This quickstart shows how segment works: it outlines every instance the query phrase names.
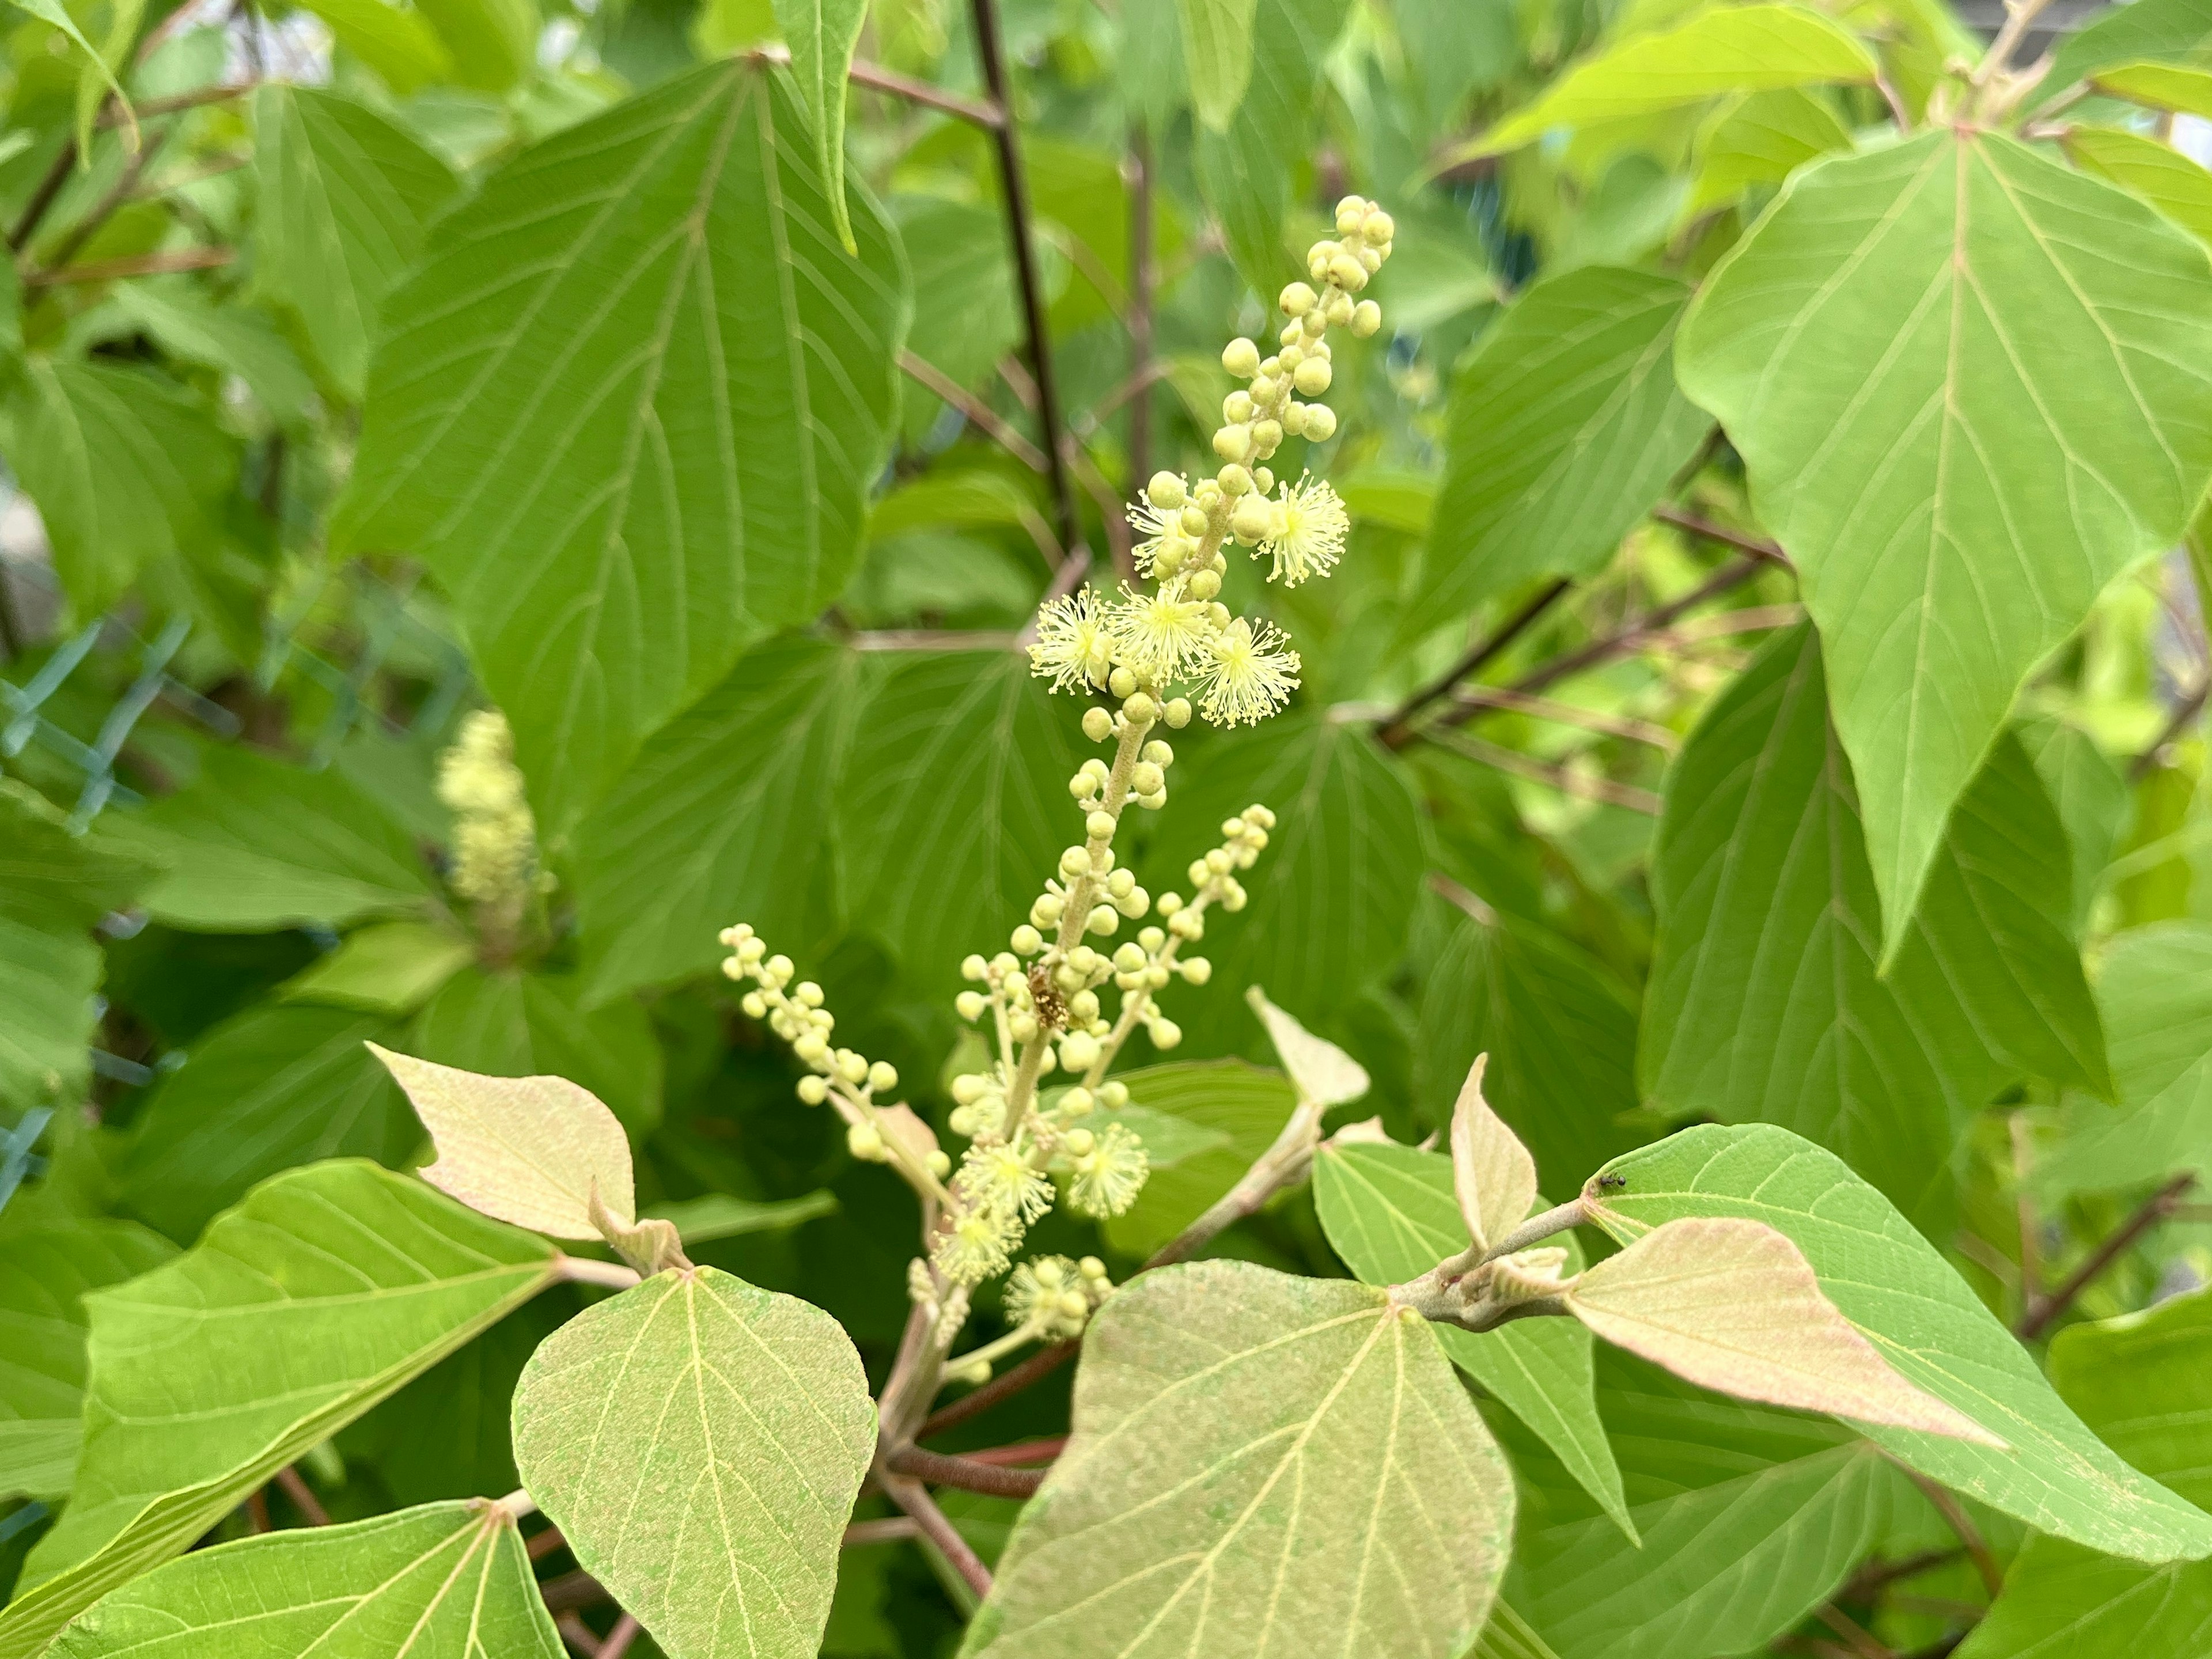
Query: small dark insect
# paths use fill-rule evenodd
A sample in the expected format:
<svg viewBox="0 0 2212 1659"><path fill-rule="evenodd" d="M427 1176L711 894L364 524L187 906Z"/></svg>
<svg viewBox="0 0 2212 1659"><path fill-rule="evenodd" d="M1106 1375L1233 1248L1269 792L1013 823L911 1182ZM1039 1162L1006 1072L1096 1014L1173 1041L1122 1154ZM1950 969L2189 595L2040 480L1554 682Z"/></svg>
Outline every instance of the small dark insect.
<svg viewBox="0 0 2212 1659"><path fill-rule="evenodd" d="M1049 1030L1064 1029L1067 1020L1067 1009L1059 989L1044 963L1040 962L1029 968L1027 981L1036 1018L1041 1025Z"/></svg>
<svg viewBox="0 0 2212 1659"><path fill-rule="evenodd" d="M1609 1173L1600 1176L1597 1183L1601 1191L1626 1188L1629 1185L1627 1176L1616 1173Z"/></svg>

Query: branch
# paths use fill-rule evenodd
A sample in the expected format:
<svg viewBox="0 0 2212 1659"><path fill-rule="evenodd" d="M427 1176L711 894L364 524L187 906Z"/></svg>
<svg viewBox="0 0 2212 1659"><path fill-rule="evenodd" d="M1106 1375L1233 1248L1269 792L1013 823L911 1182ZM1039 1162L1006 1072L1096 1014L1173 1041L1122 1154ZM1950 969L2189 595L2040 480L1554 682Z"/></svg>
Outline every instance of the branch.
<svg viewBox="0 0 2212 1659"><path fill-rule="evenodd" d="M1053 1462L1062 1454L1067 1443L1067 1436L1058 1436L969 1452L963 1455L970 1462L994 1465L1014 1467Z"/></svg>
<svg viewBox="0 0 2212 1659"><path fill-rule="evenodd" d="M633 1614L624 1611L599 1645L598 1659L623 1659L641 1629L640 1623Z"/></svg>
<svg viewBox="0 0 2212 1659"><path fill-rule="evenodd" d="M1258 1212L1273 1196L1303 1180L1310 1171L1324 1111L1316 1102L1301 1100L1272 1146L1256 1159L1230 1192L1143 1263L1141 1272L1187 1261L1227 1227Z"/></svg>
<svg viewBox="0 0 2212 1659"><path fill-rule="evenodd" d="M915 1445L890 1450L884 1459L885 1467L895 1473L936 1485L993 1496L1024 1499L1032 1496L1046 1478L1041 1470L1010 1468L965 1457L934 1452Z"/></svg>
<svg viewBox="0 0 2212 1659"><path fill-rule="evenodd" d="M642 1281L636 1269L623 1264L556 1254L555 1263L556 1276L568 1282L589 1284L617 1290L631 1288Z"/></svg>
<svg viewBox="0 0 2212 1659"><path fill-rule="evenodd" d="M896 1474L886 1474L881 1482L887 1495L914 1520L922 1536L935 1546L978 1596L988 1595L992 1586L992 1575L919 1481Z"/></svg>
<svg viewBox="0 0 2212 1659"><path fill-rule="evenodd" d="M2112 1233L2052 1293L2033 1298L2014 1331L2023 1340L2037 1338L2094 1281L2155 1224L2166 1218L2197 1180L2194 1172L2174 1176Z"/></svg>
<svg viewBox="0 0 2212 1659"><path fill-rule="evenodd" d="M217 268L230 264L236 257L233 249L221 247L190 249L127 257L29 273L22 278L23 286L31 288L102 282L126 277Z"/></svg>
<svg viewBox="0 0 2212 1659"><path fill-rule="evenodd" d="M1049 470L1044 454L970 392L909 349L902 349L898 365L902 372L954 408L1030 469L1042 475Z"/></svg>
<svg viewBox="0 0 2212 1659"><path fill-rule="evenodd" d="M1008 121L1004 103L988 104L969 100L864 60L854 59L848 73L851 82L947 113L990 131L1002 131ZM744 54L753 62L788 67L792 60L787 47L763 45Z"/></svg>
<svg viewBox="0 0 2212 1659"><path fill-rule="evenodd" d="M1567 725L1660 749L1670 754L1680 749L1682 738L1668 727L1638 719L1613 715L1501 688L1473 685L1454 693L1455 701L1522 713L1538 720Z"/></svg>
<svg viewBox="0 0 2212 1659"><path fill-rule="evenodd" d="M851 1522L847 1526L841 1544L842 1550L887 1542L901 1541L920 1536L920 1528L912 1517L902 1515L886 1518Z"/></svg>
<svg viewBox="0 0 2212 1659"><path fill-rule="evenodd" d="M1079 1341L1069 1340L1043 1349L933 1413L916 1431L916 1438L929 1438L945 1431L1040 1382L1075 1358L1080 1348Z"/></svg>
<svg viewBox="0 0 2212 1659"><path fill-rule="evenodd" d="M1769 562L1789 567L1791 562L1778 544L1724 526L1698 514L1668 504L1653 508L1650 517L1674 526L1692 535L1756 556Z"/></svg>
<svg viewBox="0 0 2212 1659"><path fill-rule="evenodd" d="M1427 706L1449 695L1462 680L1468 678L1494 659L1571 588L1571 580L1561 577L1547 586L1486 638L1469 648L1460 659L1437 679L1412 695L1386 719L1377 732L1378 739L1387 749L1401 749L1414 738L1411 720Z"/></svg>
<svg viewBox="0 0 2212 1659"><path fill-rule="evenodd" d="M1601 638L1528 672L1507 689L1523 694L1534 693L1588 668L1632 652L1693 609L1735 588L1757 574L1771 562L1764 556L1748 553L1722 568L1691 592L1651 611L1618 633ZM1443 716L1445 724L1460 725L1480 709L1454 710Z"/></svg>
<svg viewBox="0 0 2212 1659"><path fill-rule="evenodd" d="M1072 554L1080 544L1080 526L1073 486L1062 454L1063 430L1046 321L1045 304L1035 252L1030 204L1015 131L1012 104L994 0L970 0L983 81L1001 119L992 130L1026 330L1030 368L1037 387L1042 451L1058 514L1058 532L1063 546Z"/></svg>
<svg viewBox="0 0 2212 1659"><path fill-rule="evenodd" d="M1661 815L1662 799L1653 792L1601 776L1589 776L1468 734L1441 728L1425 733L1430 740L1486 765L1549 786L1566 794L1619 806L1654 817ZM1503 706L1477 702L1469 705L1475 708Z"/></svg>
<svg viewBox="0 0 2212 1659"><path fill-rule="evenodd" d="M288 1465L276 1473L275 1481L311 1526L321 1527L331 1524L331 1518L326 1510L300 1474L295 1467Z"/></svg>
<svg viewBox="0 0 2212 1659"><path fill-rule="evenodd" d="M1973 1563L1992 1601L2002 1590L2003 1570L1978 1529L1954 1494L1940 1484L1893 1456L1890 1460L1899 1467L1933 1506L1959 1539Z"/></svg>

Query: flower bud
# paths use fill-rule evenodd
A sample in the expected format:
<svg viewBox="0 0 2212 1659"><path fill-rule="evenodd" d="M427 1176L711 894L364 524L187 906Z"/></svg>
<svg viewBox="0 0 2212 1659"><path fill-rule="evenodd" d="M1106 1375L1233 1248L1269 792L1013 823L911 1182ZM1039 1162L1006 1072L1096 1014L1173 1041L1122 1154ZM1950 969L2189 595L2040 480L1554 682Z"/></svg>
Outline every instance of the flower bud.
<svg viewBox="0 0 2212 1659"><path fill-rule="evenodd" d="M1248 401L1253 408L1262 409L1273 403L1280 394L1281 389L1279 380L1268 374L1263 374L1255 379ZM1250 412L1249 409L1243 418L1249 419Z"/></svg>
<svg viewBox="0 0 2212 1659"><path fill-rule="evenodd" d="M1192 706L1187 698L1176 697L1169 702L1163 711L1165 724L1171 729L1182 730L1188 725L1193 713Z"/></svg>
<svg viewBox="0 0 2212 1659"><path fill-rule="evenodd" d="M1095 975L1104 964L1105 958L1087 945L1079 945L1068 953L1067 962L1081 980L1087 980Z"/></svg>
<svg viewBox="0 0 2212 1659"><path fill-rule="evenodd" d="M1119 1110L1127 1106L1130 1096L1126 1084L1116 1080L1106 1082L1097 1093L1098 1104L1103 1109L1109 1110Z"/></svg>
<svg viewBox="0 0 2212 1659"><path fill-rule="evenodd" d="M1301 362L1294 375L1294 383L1298 392L1308 397L1316 397L1327 392L1333 379L1332 365L1327 361L1316 356Z"/></svg>
<svg viewBox="0 0 2212 1659"><path fill-rule="evenodd" d="M1340 200L1335 210L1334 221L1340 235L1350 236L1359 233L1369 211L1369 203L1356 196L1347 196Z"/></svg>
<svg viewBox="0 0 2212 1659"><path fill-rule="evenodd" d="M1139 807L1148 811L1158 811L1165 806L1168 799L1167 791L1164 788L1160 791L1134 797Z"/></svg>
<svg viewBox="0 0 2212 1659"><path fill-rule="evenodd" d="M767 1006L764 1000L757 991L747 993L741 1000L741 1008L748 1018L757 1020L764 1018L767 1012Z"/></svg>
<svg viewBox="0 0 2212 1659"><path fill-rule="evenodd" d="M1110 904L1102 904L1091 909L1087 926L1090 933L1102 936L1110 936L1118 927L1121 919L1115 908Z"/></svg>
<svg viewBox="0 0 2212 1659"><path fill-rule="evenodd" d="M1086 1026L1098 1017L1099 1001L1095 992L1086 988L1078 992L1068 999L1070 1014L1074 1020Z"/></svg>
<svg viewBox="0 0 2212 1659"><path fill-rule="evenodd" d="M1379 305L1372 300L1361 301L1354 310L1349 326L1355 337L1370 338L1379 331L1382 322L1382 313Z"/></svg>
<svg viewBox="0 0 2212 1659"><path fill-rule="evenodd" d="M1108 689L1114 696L1125 698L1135 690L1137 682L1133 672L1125 666L1116 666L1109 677Z"/></svg>
<svg viewBox="0 0 2212 1659"><path fill-rule="evenodd" d="M961 972L963 978L973 982L981 982L987 979L988 973L988 965L980 954L971 954L964 957L961 964Z"/></svg>
<svg viewBox="0 0 2212 1659"><path fill-rule="evenodd" d="M1033 1014L1025 1010L1016 1012L1010 1016L1008 1023L1009 1033L1017 1042L1025 1043L1034 1039L1040 1029L1039 1023Z"/></svg>
<svg viewBox="0 0 2212 1659"><path fill-rule="evenodd" d="M1232 532L1239 544L1253 545L1267 537L1272 521L1270 505L1264 498L1250 496L1240 501L1231 520Z"/></svg>
<svg viewBox="0 0 2212 1659"><path fill-rule="evenodd" d="M1349 294L1356 294L1365 286L1370 273L1356 257L1347 252L1340 252L1330 260L1328 269L1328 276L1332 283Z"/></svg>
<svg viewBox="0 0 2212 1659"><path fill-rule="evenodd" d="M867 1074L868 1085L872 1091L885 1091L896 1089L898 1080L898 1074L895 1067L887 1062L878 1060L870 1065Z"/></svg>
<svg viewBox="0 0 2212 1659"><path fill-rule="evenodd" d="M1155 1046L1162 1049L1172 1049L1181 1042L1182 1036L1182 1029L1171 1019L1161 1018L1153 1020L1149 1026L1150 1036Z"/></svg>
<svg viewBox="0 0 2212 1659"><path fill-rule="evenodd" d="M1109 711L1101 707L1094 706L1085 711L1082 721L1082 729L1085 736L1095 743L1103 741L1112 733L1112 717Z"/></svg>
<svg viewBox="0 0 2212 1659"><path fill-rule="evenodd" d="M1364 246L1358 249L1355 257L1364 270L1370 276L1380 269L1382 260L1382 254L1376 248Z"/></svg>
<svg viewBox="0 0 2212 1659"><path fill-rule="evenodd" d="M1071 1119L1086 1115L1096 1108L1096 1101L1091 1091L1079 1085L1069 1090L1060 1099L1056 1110Z"/></svg>
<svg viewBox="0 0 2212 1659"><path fill-rule="evenodd" d="M1055 926L1064 912L1064 900L1059 894L1048 892L1040 896L1031 908L1032 924L1041 928Z"/></svg>
<svg viewBox="0 0 2212 1659"><path fill-rule="evenodd" d="M1330 407L1322 404L1305 405L1304 435L1310 442L1325 442L1334 435L1336 428L1336 419Z"/></svg>
<svg viewBox="0 0 2212 1659"><path fill-rule="evenodd" d="M1209 518L1202 507L1193 505L1185 507L1179 517L1178 526L1185 535L1194 539L1203 538L1211 527Z"/></svg>
<svg viewBox="0 0 2212 1659"><path fill-rule="evenodd" d="M1204 986L1209 981L1211 974L1210 961L1201 957L1194 957L1181 962L1176 965L1183 978L1193 986Z"/></svg>
<svg viewBox="0 0 2212 1659"><path fill-rule="evenodd" d="M1224 495L1234 500L1249 495L1253 491L1254 479L1243 465L1232 464L1221 467L1217 478Z"/></svg>
<svg viewBox="0 0 2212 1659"><path fill-rule="evenodd" d="M1280 422L1272 419L1264 419L1255 423L1252 429L1253 447L1255 456L1262 458L1271 455L1279 447L1285 434L1285 429ZM1267 474L1267 469L1261 467L1256 470L1259 474ZM1263 491L1273 484L1270 474L1270 486L1261 486Z"/></svg>
<svg viewBox="0 0 2212 1659"><path fill-rule="evenodd" d="M1374 208L1366 214L1360 226L1360 234L1370 246L1379 246L1391 243L1395 235L1395 221L1388 212L1379 208Z"/></svg>
<svg viewBox="0 0 2212 1659"><path fill-rule="evenodd" d="M1293 402L1285 405L1281 413L1279 423L1285 433L1292 436L1304 435L1309 407Z"/></svg>
<svg viewBox="0 0 2212 1659"><path fill-rule="evenodd" d="M1292 318L1302 317L1314 307L1318 296L1305 283L1294 282L1283 289L1279 297L1279 307L1286 315Z"/></svg>
<svg viewBox="0 0 2212 1659"><path fill-rule="evenodd" d="M1356 305L1348 294L1340 290L1332 292L1326 302L1322 314L1328 325L1340 326L1348 325Z"/></svg>
<svg viewBox="0 0 2212 1659"><path fill-rule="evenodd" d="M766 975L771 982L779 988L788 982L795 970L794 965L788 957L780 953L769 958L763 966Z"/></svg>
<svg viewBox="0 0 2212 1659"><path fill-rule="evenodd" d="M1065 1138L1064 1149L1072 1157L1086 1157L1095 1149L1097 1139L1094 1133L1088 1129L1078 1128L1069 1132Z"/></svg>
<svg viewBox="0 0 2212 1659"><path fill-rule="evenodd" d="M1261 359L1257 346L1249 338L1240 337L1232 340L1224 349L1221 359L1224 368L1232 375L1241 379L1248 379L1257 371Z"/></svg>
<svg viewBox="0 0 2212 1659"><path fill-rule="evenodd" d="M1187 591L1192 598L1202 600L1210 600L1218 595L1221 589L1222 577L1211 568L1198 571L1187 579Z"/></svg>
<svg viewBox="0 0 2212 1659"><path fill-rule="evenodd" d="M1254 475L1256 489L1261 495L1273 493L1276 480L1270 469L1263 466L1254 469ZM1281 435L1279 427L1276 426L1273 442L1279 445ZM1263 427L1272 423L1262 423Z"/></svg>
<svg viewBox="0 0 2212 1659"><path fill-rule="evenodd" d="M1067 785L1070 794L1078 799L1087 799L1097 793L1097 785L1096 780L1086 771L1079 771L1071 777Z"/></svg>
<svg viewBox="0 0 2212 1659"><path fill-rule="evenodd" d="M1133 692L1125 699L1122 713L1126 720L1140 728L1149 726L1157 719L1159 712L1158 706L1150 696L1142 692Z"/></svg>
<svg viewBox="0 0 2212 1659"><path fill-rule="evenodd" d="M1102 811L1094 811L1088 814L1085 822L1086 834L1092 842L1102 842L1110 839L1115 832L1115 820L1112 816Z"/></svg>
<svg viewBox="0 0 2212 1659"><path fill-rule="evenodd" d="M928 1154L926 1161L927 1166L932 1174L941 1180L951 1174L951 1164L949 1154L941 1150L933 1150Z"/></svg>
<svg viewBox="0 0 2212 1659"><path fill-rule="evenodd" d="M1098 1056L1099 1045L1096 1039L1083 1032L1075 1032L1063 1037L1059 1048L1059 1057L1062 1065L1072 1073L1080 1073L1087 1070Z"/></svg>
<svg viewBox="0 0 2212 1659"><path fill-rule="evenodd" d="M1329 281L1332 261L1342 254L1340 244L1325 240L1313 244L1309 252L1309 270L1316 282Z"/></svg>
<svg viewBox="0 0 2212 1659"><path fill-rule="evenodd" d="M1131 787L1139 793L1152 793L1162 787L1164 782L1164 775L1161 768L1152 763L1140 761L1132 772Z"/></svg>
<svg viewBox="0 0 2212 1659"><path fill-rule="evenodd" d="M1116 969L1123 972L1134 972L1145 966L1147 961L1147 951L1139 942L1131 941L1123 944L1117 948L1112 959ZM1156 930L1146 929L1147 933Z"/></svg>
<svg viewBox="0 0 2212 1659"><path fill-rule="evenodd" d="M1173 511L1183 507L1186 498L1186 482L1177 474L1163 470L1154 474L1146 487L1146 495L1152 505L1163 512Z"/></svg>
<svg viewBox="0 0 2212 1659"><path fill-rule="evenodd" d="M1024 957L1034 956L1043 949L1043 940L1036 927L1025 923L1015 927L1011 936L1010 942L1017 954Z"/></svg>
<svg viewBox="0 0 2212 1659"><path fill-rule="evenodd" d="M810 1074L799 1079L796 1090L799 1098L808 1106L819 1105L826 1099L828 1091L826 1080L820 1076Z"/></svg>
<svg viewBox="0 0 2212 1659"><path fill-rule="evenodd" d="M1135 889L1136 880L1133 872L1127 869L1121 869L1113 872L1105 884L1108 893L1116 898L1125 896Z"/></svg>
<svg viewBox="0 0 2212 1659"><path fill-rule="evenodd" d="M1090 854L1085 848L1071 847L1064 850L1059 861L1060 873L1065 878L1071 879L1078 878L1087 873L1090 866Z"/></svg>
<svg viewBox="0 0 2212 1659"><path fill-rule="evenodd" d="M963 1020L971 1023L980 1018L988 1006L988 1000L981 994L971 990L960 993L956 998L956 1011Z"/></svg>
<svg viewBox="0 0 2212 1659"><path fill-rule="evenodd" d="M818 1034L809 1032L798 1037L793 1043L793 1052L801 1061L811 1066L824 1064L830 1058L830 1046Z"/></svg>
<svg viewBox="0 0 2212 1659"><path fill-rule="evenodd" d="M847 1132L848 1151L855 1159L872 1163L886 1161L886 1152L882 1135L873 1124L864 1122L849 1126Z"/></svg>
<svg viewBox="0 0 2212 1659"><path fill-rule="evenodd" d="M1234 463L1244 460L1250 452L1250 435L1248 428L1241 424L1231 424L1221 428L1213 434L1212 446L1215 452L1223 460Z"/></svg>
<svg viewBox="0 0 2212 1659"><path fill-rule="evenodd" d="M1249 392L1237 389L1224 398L1222 407L1224 420L1232 423L1249 422L1254 416L1255 398Z"/></svg>

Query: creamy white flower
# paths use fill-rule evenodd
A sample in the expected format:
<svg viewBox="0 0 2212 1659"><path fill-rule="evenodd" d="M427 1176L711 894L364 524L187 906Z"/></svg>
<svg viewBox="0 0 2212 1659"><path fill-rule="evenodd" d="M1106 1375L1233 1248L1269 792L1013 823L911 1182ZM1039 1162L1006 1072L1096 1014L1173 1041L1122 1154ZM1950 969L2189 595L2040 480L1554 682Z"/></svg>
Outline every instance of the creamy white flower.
<svg viewBox="0 0 2212 1659"><path fill-rule="evenodd" d="M1033 672L1051 680L1054 690L1081 693L1105 683L1113 665L1114 641L1101 597L1087 585L1077 592L1052 600L1038 613L1037 641L1029 647Z"/></svg>
<svg viewBox="0 0 2212 1659"><path fill-rule="evenodd" d="M1287 637L1272 623L1262 621L1256 629L1245 619L1237 618L1211 642L1208 658L1194 676L1202 691L1200 710L1210 722L1221 726L1255 723L1277 712L1299 683L1299 654L1287 647Z"/></svg>
<svg viewBox="0 0 2212 1659"><path fill-rule="evenodd" d="M1098 1133L1090 1152L1074 1159L1068 1200L1077 1211L1097 1217L1117 1216L1126 1212L1135 1200L1149 1174L1149 1159L1141 1141L1127 1126L1115 1122Z"/></svg>
<svg viewBox="0 0 2212 1659"><path fill-rule="evenodd" d="M1166 685L1205 660L1217 628L1208 603L1190 596L1182 579L1163 582L1155 592L1146 593L1124 586L1109 617L1116 661L1153 685Z"/></svg>
<svg viewBox="0 0 2212 1659"><path fill-rule="evenodd" d="M1295 486L1286 483L1279 489L1277 527L1255 551L1271 555L1273 561L1269 579L1291 587L1312 575L1327 576L1341 556L1351 525L1344 502L1330 485L1308 473Z"/></svg>

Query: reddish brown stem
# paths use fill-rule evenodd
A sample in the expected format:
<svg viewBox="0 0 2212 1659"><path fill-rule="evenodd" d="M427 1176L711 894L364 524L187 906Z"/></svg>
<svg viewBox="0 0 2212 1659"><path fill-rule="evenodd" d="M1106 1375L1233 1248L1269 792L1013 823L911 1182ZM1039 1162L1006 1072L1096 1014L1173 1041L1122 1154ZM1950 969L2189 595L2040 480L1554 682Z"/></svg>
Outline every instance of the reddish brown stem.
<svg viewBox="0 0 2212 1659"><path fill-rule="evenodd" d="M1562 577L1547 586L1491 635L1472 647L1444 673L1411 696L1388 717L1379 729L1378 738L1388 749L1401 749L1413 738L1411 720L1425 708L1449 695L1461 682L1473 676L1501 653L1571 589L1572 581Z"/></svg>
<svg viewBox="0 0 2212 1659"><path fill-rule="evenodd" d="M882 1484L886 1493L915 1521L924 1537L935 1546L978 1596L988 1595L993 1584L991 1573L919 1481L895 1474L885 1474Z"/></svg>
<svg viewBox="0 0 2212 1659"><path fill-rule="evenodd" d="M2195 1173L2185 1173L2173 1177L2144 1203L2053 1291L2032 1302L2015 1330L2024 1340L2040 1335L2075 1298L2155 1224L2167 1217L2180 1198L2196 1184Z"/></svg>
<svg viewBox="0 0 2212 1659"><path fill-rule="evenodd" d="M884 1462L891 1471L938 1486L945 1486L990 1496L1024 1499L1032 1495L1046 1478L1042 1471L1005 1468L963 1456L945 1455L917 1447L907 1447L888 1453Z"/></svg>
<svg viewBox="0 0 2212 1659"><path fill-rule="evenodd" d="M1067 1437L1061 1436L1029 1441L960 1454L968 1461L1000 1466L1015 1467L1053 1462L1061 1455L1067 1443Z"/></svg>
<svg viewBox="0 0 2212 1659"><path fill-rule="evenodd" d="M1040 1350L1012 1368L933 1413L921 1425L915 1437L926 1439L946 1431L1034 1385L1074 1359L1079 1351L1079 1342L1068 1341Z"/></svg>
<svg viewBox="0 0 2212 1659"><path fill-rule="evenodd" d="M288 1466L277 1473L276 1482L310 1525L319 1527L330 1525L331 1517L295 1467Z"/></svg>

